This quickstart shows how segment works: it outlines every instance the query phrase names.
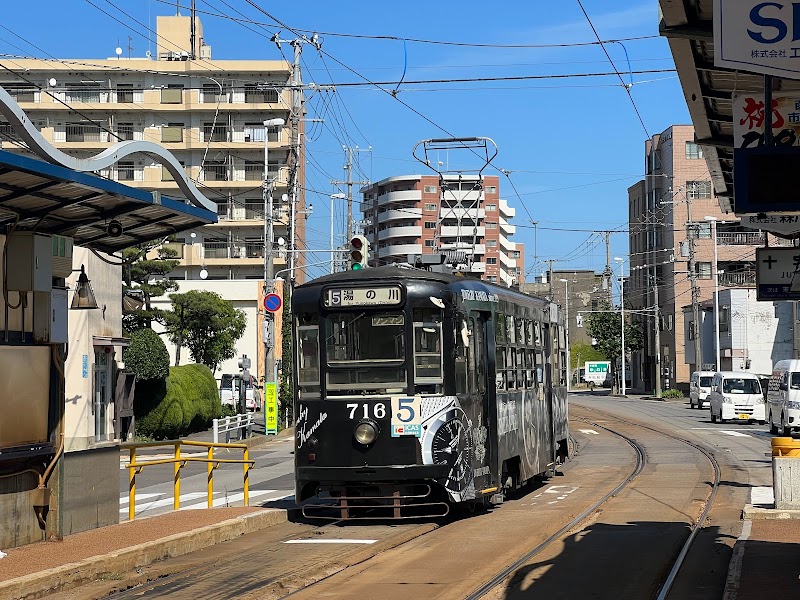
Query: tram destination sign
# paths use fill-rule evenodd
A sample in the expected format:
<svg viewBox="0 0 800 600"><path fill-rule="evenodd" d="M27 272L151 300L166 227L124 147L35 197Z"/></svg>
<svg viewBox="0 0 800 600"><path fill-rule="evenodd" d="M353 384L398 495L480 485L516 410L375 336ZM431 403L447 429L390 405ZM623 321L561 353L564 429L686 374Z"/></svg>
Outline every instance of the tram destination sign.
<svg viewBox="0 0 800 600"><path fill-rule="evenodd" d="M324 301L326 307L332 308L362 306L377 306L375 305L388 306L399 305L402 301L402 294L400 286L380 286L382 287L358 288L333 288L326 290Z"/></svg>

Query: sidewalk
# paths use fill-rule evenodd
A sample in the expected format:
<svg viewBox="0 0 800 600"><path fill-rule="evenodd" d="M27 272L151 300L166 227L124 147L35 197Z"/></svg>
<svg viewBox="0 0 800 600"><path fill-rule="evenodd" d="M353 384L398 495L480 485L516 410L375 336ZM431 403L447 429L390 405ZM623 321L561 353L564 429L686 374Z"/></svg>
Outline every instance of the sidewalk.
<svg viewBox="0 0 800 600"><path fill-rule="evenodd" d="M743 511L743 523L742 532L734 547L729 567L724 600L761 600L765 592L783 598L800 598L800 584L797 567L800 562L800 510L778 510L774 508L774 499L771 487L756 487L751 490L751 504L746 505Z"/></svg>

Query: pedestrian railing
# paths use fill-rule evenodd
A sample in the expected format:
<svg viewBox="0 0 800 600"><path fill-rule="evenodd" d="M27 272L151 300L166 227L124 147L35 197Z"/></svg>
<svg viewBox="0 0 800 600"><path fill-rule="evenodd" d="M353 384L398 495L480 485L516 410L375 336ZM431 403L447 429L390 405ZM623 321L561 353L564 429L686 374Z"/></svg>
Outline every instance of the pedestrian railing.
<svg viewBox="0 0 800 600"><path fill-rule="evenodd" d="M180 499L181 469L191 462L203 462L207 464L207 496L208 508L213 508L213 472L223 464L243 464L243 500L244 506L249 506L249 470L255 461L249 459L249 447L245 444L205 442L184 440L172 440L161 442L125 443L121 445L122 449L130 450L130 460L126 467L129 473L129 520L135 520L136 477L145 467L157 465L174 464L174 477L173 481L174 493L174 510L180 510ZM164 458L152 460L137 461L137 449L154 447L172 447L174 454L172 458ZM221 459L214 456L214 449L223 449L242 450L243 454L241 459ZM180 449L184 446L207 448L207 457L181 455Z"/></svg>
<svg viewBox="0 0 800 600"><path fill-rule="evenodd" d="M218 443L220 438L220 434L225 434L225 443L230 443L231 432L241 432L244 428L248 437L251 435L254 422L254 416L252 412L245 414L239 414L219 419L214 419L212 428L213 434L213 439L214 443Z"/></svg>

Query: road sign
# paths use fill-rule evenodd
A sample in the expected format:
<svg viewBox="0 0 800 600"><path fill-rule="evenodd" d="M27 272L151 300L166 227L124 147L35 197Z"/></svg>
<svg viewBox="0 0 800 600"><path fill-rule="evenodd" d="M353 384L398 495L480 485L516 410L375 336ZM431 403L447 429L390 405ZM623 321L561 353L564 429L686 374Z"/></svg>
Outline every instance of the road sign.
<svg viewBox="0 0 800 600"><path fill-rule="evenodd" d="M756 278L757 300L765 301L774 300L800 300L800 248L790 247L768 247L756 249Z"/></svg>
<svg viewBox="0 0 800 600"><path fill-rule="evenodd" d="M267 382L265 385L265 425L267 434L277 434L277 418L278 414L277 403L277 384L274 382Z"/></svg>
<svg viewBox="0 0 800 600"><path fill-rule="evenodd" d="M274 313L281 309L282 305L282 300L279 295L274 293L269 293L264 298L264 306L265 310L271 313Z"/></svg>

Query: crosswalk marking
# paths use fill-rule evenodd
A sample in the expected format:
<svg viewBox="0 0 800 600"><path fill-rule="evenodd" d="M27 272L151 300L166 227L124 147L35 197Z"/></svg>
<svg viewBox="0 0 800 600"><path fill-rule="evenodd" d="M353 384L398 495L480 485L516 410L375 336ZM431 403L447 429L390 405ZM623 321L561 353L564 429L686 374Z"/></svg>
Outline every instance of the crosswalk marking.
<svg viewBox="0 0 800 600"><path fill-rule="evenodd" d="M136 494L136 500L135 511L137 515L163 507L172 506L173 502L173 496L163 497L168 494ZM180 510L201 509L207 507L207 492L192 492L180 495L181 505ZM264 502L288 498L294 494L288 490L249 490L249 496L251 500L262 496L275 494L275 497L265 498L259 501ZM213 507L217 507L244 501L243 491L225 495L225 492L216 492ZM120 497L120 514L126 514L129 509L129 497ZM148 502L139 502L146 499L160 497L161 499ZM187 504L184 503L195 501L202 498L204 501Z"/></svg>
<svg viewBox="0 0 800 600"><path fill-rule="evenodd" d="M585 434L589 434L598 435L600 434L596 431L592 429L579 429L580 432Z"/></svg>
<svg viewBox="0 0 800 600"><path fill-rule="evenodd" d="M377 542L379 540L371 539L296 539L292 540L287 540L282 543L289 544L372 544Z"/></svg>
<svg viewBox="0 0 800 600"><path fill-rule="evenodd" d="M751 435L746 433L742 433L743 430L724 429L717 428L711 427L710 428L704 427L695 427L691 430L715 431L729 436L738 437L752 437ZM743 431L748 431L752 432L752 430L745 430Z"/></svg>

